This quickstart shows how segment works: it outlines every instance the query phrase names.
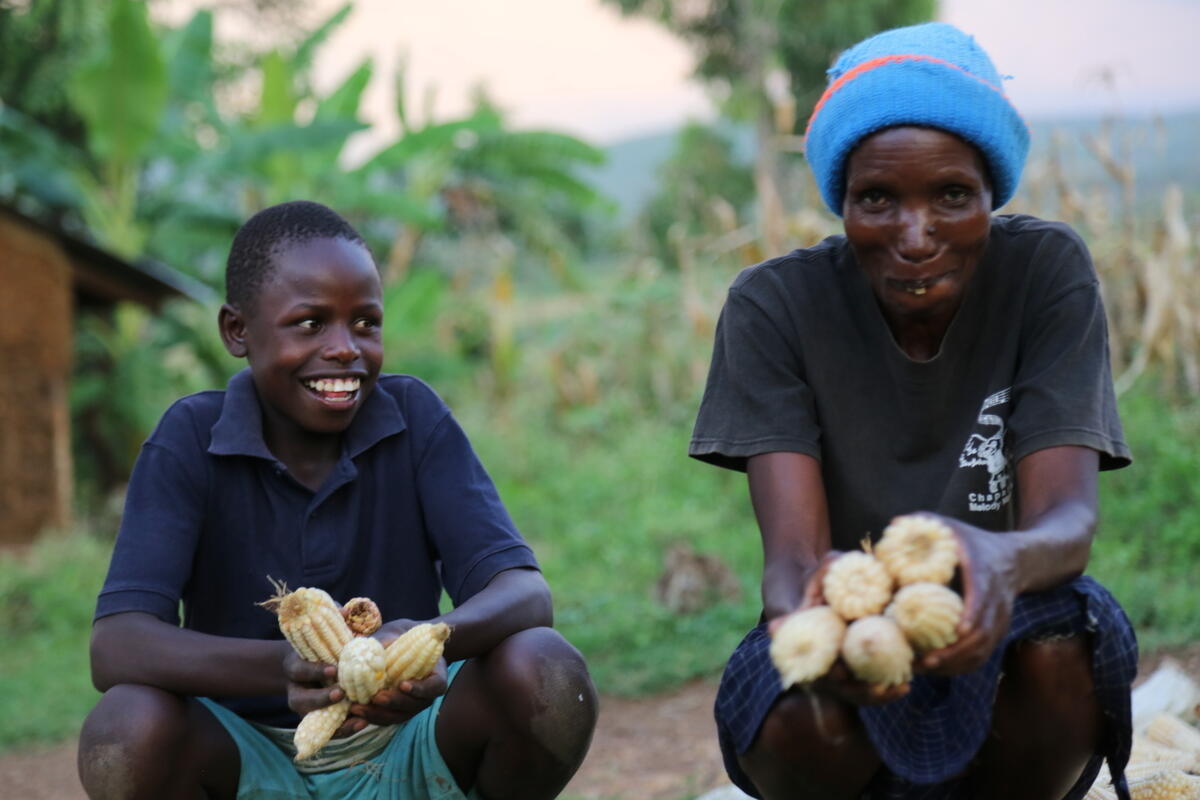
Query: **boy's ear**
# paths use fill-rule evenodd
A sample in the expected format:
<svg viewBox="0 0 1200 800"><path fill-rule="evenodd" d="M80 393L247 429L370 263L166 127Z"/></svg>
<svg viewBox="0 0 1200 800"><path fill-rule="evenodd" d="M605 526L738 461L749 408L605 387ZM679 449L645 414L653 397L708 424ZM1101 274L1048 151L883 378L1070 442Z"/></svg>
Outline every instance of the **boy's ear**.
<svg viewBox="0 0 1200 800"><path fill-rule="evenodd" d="M228 352L234 357L243 358L247 356L245 321L241 311L228 303L221 305L218 316L218 325L222 341Z"/></svg>

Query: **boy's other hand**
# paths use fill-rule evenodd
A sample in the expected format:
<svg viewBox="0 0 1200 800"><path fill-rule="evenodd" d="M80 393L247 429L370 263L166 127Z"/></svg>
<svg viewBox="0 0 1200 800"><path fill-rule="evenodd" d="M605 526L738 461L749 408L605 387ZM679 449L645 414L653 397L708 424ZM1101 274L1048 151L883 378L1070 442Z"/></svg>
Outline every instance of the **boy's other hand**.
<svg viewBox="0 0 1200 800"><path fill-rule="evenodd" d="M447 668L444 659L440 659L432 674L421 680L405 681L395 688L381 690L375 694L369 704L352 704L350 708L351 720L358 718L375 725L389 725L403 723L430 706L436 698L444 694L447 689Z"/></svg>

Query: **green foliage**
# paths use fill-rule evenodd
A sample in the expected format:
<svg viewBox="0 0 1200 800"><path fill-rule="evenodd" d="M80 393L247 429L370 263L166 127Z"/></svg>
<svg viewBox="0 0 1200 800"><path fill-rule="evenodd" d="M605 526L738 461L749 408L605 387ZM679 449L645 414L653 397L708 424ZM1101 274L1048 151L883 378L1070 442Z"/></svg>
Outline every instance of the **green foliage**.
<svg viewBox="0 0 1200 800"><path fill-rule="evenodd" d="M0 750L60 740L77 732L82 719L99 696L91 685L87 643L97 595L106 572L108 545L84 533L45 536L31 553L21 559L0 556L0 642L0 673L8 690L0 694Z"/></svg>
<svg viewBox="0 0 1200 800"><path fill-rule="evenodd" d="M1166 409L1159 393L1150 381L1121 398L1121 413L1134 459L1132 467L1101 476L1101 522L1093 550L1090 572L1107 585L1121 602L1134 625L1144 649L1200 641L1200 619L1196 604L1195 574L1200 558L1200 487L1195 478L1200 472L1200 454L1195 445L1200 439L1200 402L1194 397L1175 409Z"/></svg>
<svg viewBox="0 0 1200 800"><path fill-rule="evenodd" d="M745 220L756 194L750 167L736 159L731 139L715 128L694 122L685 126L677 135L672 155L657 170L658 190L642 211L639 221L650 243L650 250L665 264L674 264L679 256L676 249L682 237L691 240L728 232Z"/></svg>

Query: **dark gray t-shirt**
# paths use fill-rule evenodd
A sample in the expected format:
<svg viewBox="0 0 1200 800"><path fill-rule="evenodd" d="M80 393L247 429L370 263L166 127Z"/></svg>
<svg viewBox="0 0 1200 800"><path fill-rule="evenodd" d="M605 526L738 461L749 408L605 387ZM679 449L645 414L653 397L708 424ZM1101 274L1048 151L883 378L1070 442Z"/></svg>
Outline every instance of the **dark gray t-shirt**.
<svg viewBox="0 0 1200 800"><path fill-rule="evenodd" d="M1026 216L994 216L989 243L935 359L914 362L899 348L843 235L744 270L732 284L717 327L710 372L689 449L691 457L741 471L751 455L782 451L805 453L821 460L835 549L854 549L865 534L876 538L892 516L918 510L935 511L993 531L1013 528L1016 516L1014 465L1027 454L1050 446L1082 445L1100 452L1100 469L1120 468L1131 462L1117 412L1109 363L1106 321L1097 278L1085 245L1067 226Z"/></svg>

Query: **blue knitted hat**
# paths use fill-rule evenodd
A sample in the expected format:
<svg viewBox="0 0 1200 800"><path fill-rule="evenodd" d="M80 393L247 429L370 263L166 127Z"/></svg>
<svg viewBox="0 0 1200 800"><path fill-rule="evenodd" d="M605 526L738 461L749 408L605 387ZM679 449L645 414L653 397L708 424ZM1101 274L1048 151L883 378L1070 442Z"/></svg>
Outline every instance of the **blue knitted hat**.
<svg viewBox="0 0 1200 800"><path fill-rule="evenodd" d="M845 188L845 161L857 143L867 135L888 127L911 123L950 131L978 148L986 160L993 184L993 208L999 208L1014 195L1029 147L1028 127L1002 91L1002 80L985 51L969 36L947 23L928 23L886 31L863 41L843 53L829 71L830 84L814 109L805 135L805 152L826 206L841 217Z"/></svg>

